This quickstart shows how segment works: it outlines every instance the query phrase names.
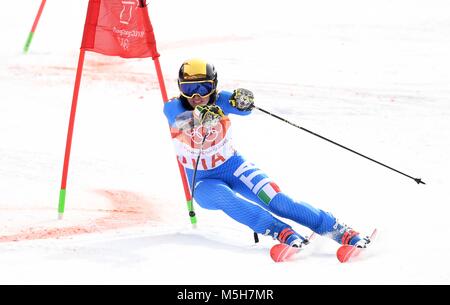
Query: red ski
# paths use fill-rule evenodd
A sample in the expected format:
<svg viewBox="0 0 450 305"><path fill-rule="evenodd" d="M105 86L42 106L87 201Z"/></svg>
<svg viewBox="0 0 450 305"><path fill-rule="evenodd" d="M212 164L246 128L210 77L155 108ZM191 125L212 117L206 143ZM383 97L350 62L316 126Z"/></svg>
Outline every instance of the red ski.
<svg viewBox="0 0 450 305"><path fill-rule="evenodd" d="M301 248L296 247L292 247L286 244L281 243L279 244L274 245L270 250L270 254L272 259L276 262L282 262L287 261L295 254L301 251L305 245L307 245L312 238L313 238L315 233L312 233L310 237L305 240L307 240Z"/></svg>
<svg viewBox="0 0 450 305"><path fill-rule="evenodd" d="M347 262L353 258L357 257L362 251L366 249L367 248L359 248L355 246L349 245L343 245L338 248L336 255L338 259L341 263L343 263ZM374 229L374 230L369 238L370 238L371 244L375 238L377 233L377 229Z"/></svg>

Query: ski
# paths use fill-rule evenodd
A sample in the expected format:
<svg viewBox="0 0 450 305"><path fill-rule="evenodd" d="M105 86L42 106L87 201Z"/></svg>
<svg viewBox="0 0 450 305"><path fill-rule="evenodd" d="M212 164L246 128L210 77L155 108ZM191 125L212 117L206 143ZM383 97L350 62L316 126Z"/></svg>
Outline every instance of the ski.
<svg viewBox="0 0 450 305"><path fill-rule="evenodd" d="M344 245L339 247L336 253L337 259L342 263L343 263L347 262L353 258L357 257L362 251L368 249L366 248L360 248L355 246L349 245ZM373 242L377 234L377 229L374 229L374 230L369 238L371 243Z"/></svg>
<svg viewBox="0 0 450 305"><path fill-rule="evenodd" d="M314 232L308 237L310 238L307 237L303 243L302 247L293 247L282 243L274 245L270 250L270 255L272 259L276 262L282 262L287 261L297 253L301 251L304 247L304 246L308 245L310 241L314 238L315 234Z"/></svg>

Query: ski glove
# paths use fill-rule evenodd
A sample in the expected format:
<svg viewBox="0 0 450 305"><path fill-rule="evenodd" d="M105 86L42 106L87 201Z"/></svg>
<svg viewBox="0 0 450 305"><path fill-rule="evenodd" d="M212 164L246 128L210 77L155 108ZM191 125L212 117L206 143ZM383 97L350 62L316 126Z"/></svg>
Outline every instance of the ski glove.
<svg viewBox="0 0 450 305"><path fill-rule="evenodd" d="M230 98L229 103L235 108L241 111L251 111L254 107L254 97L253 93L249 90L241 88L239 88L235 90Z"/></svg>
<svg viewBox="0 0 450 305"><path fill-rule="evenodd" d="M219 106L215 105L207 105L203 106L199 105L194 108L193 114L194 118L198 123L207 128L217 125L221 118L225 116L222 110Z"/></svg>

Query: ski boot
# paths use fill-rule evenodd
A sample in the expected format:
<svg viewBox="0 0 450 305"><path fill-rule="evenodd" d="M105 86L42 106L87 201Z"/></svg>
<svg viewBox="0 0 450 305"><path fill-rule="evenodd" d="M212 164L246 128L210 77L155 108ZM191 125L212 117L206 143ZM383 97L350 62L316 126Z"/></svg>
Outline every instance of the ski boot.
<svg viewBox="0 0 450 305"><path fill-rule="evenodd" d="M362 238L358 232L354 230L350 227L345 224L339 223L337 219L333 227L333 231L331 231L331 238L342 245L349 245L354 246L360 248L366 248L371 241L369 237Z"/></svg>
<svg viewBox="0 0 450 305"><path fill-rule="evenodd" d="M267 229L265 235L271 235L275 239L277 239L280 243L288 245L292 247L300 248L304 245L309 243L308 239L304 238L304 237L297 233L289 226L281 223L282 224L275 224L271 230Z"/></svg>
<svg viewBox="0 0 450 305"><path fill-rule="evenodd" d="M273 246L270 250L270 254L272 259L276 262L282 262L290 259L290 258L301 250L302 250L303 246L309 244L309 239L303 237L299 234L294 231L291 227L285 224L281 223L273 226L272 231L268 230L266 231L267 235L272 235L272 237L280 242L280 243Z"/></svg>
<svg viewBox="0 0 450 305"><path fill-rule="evenodd" d="M281 231L277 237L277 238L280 242L288 245L292 247L294 247L301 248L304 243L307 240L293 230L292 228L288 227Z"/></svg>

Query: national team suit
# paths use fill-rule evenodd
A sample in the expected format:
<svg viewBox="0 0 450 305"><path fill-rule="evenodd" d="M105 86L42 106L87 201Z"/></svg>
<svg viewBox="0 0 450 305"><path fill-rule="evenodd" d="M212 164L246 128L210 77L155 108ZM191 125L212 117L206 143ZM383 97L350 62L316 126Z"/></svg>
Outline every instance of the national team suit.
<svg viewBox="0 0 450 305"><path fill-rule="evenodd" d="M230 105L231 92L219 91L214 104L221 108L224 115L216 125L207 128L196 123L193 114L193 110L188 108L181 98L174 98L165 104L164 111L170 125L172 138L174 143L178 159L185 169L190 187L192 183L195 165L200 152L200 157L196 175L194 199L203 208L213 210L221 210L237 221L247 226L255 232L276 238L280 232L290 226L276 218L273 214L292 220L322 235L329 233L331 237L341 244L340 235L332 234L337 228L337 221L335 217L304 202L293 200L280 190L276 183L261 170L238 153L232 145L231 136L231 122L228 116L231 114L245 116L249 115L252 111L242 111Z"/></svg>

